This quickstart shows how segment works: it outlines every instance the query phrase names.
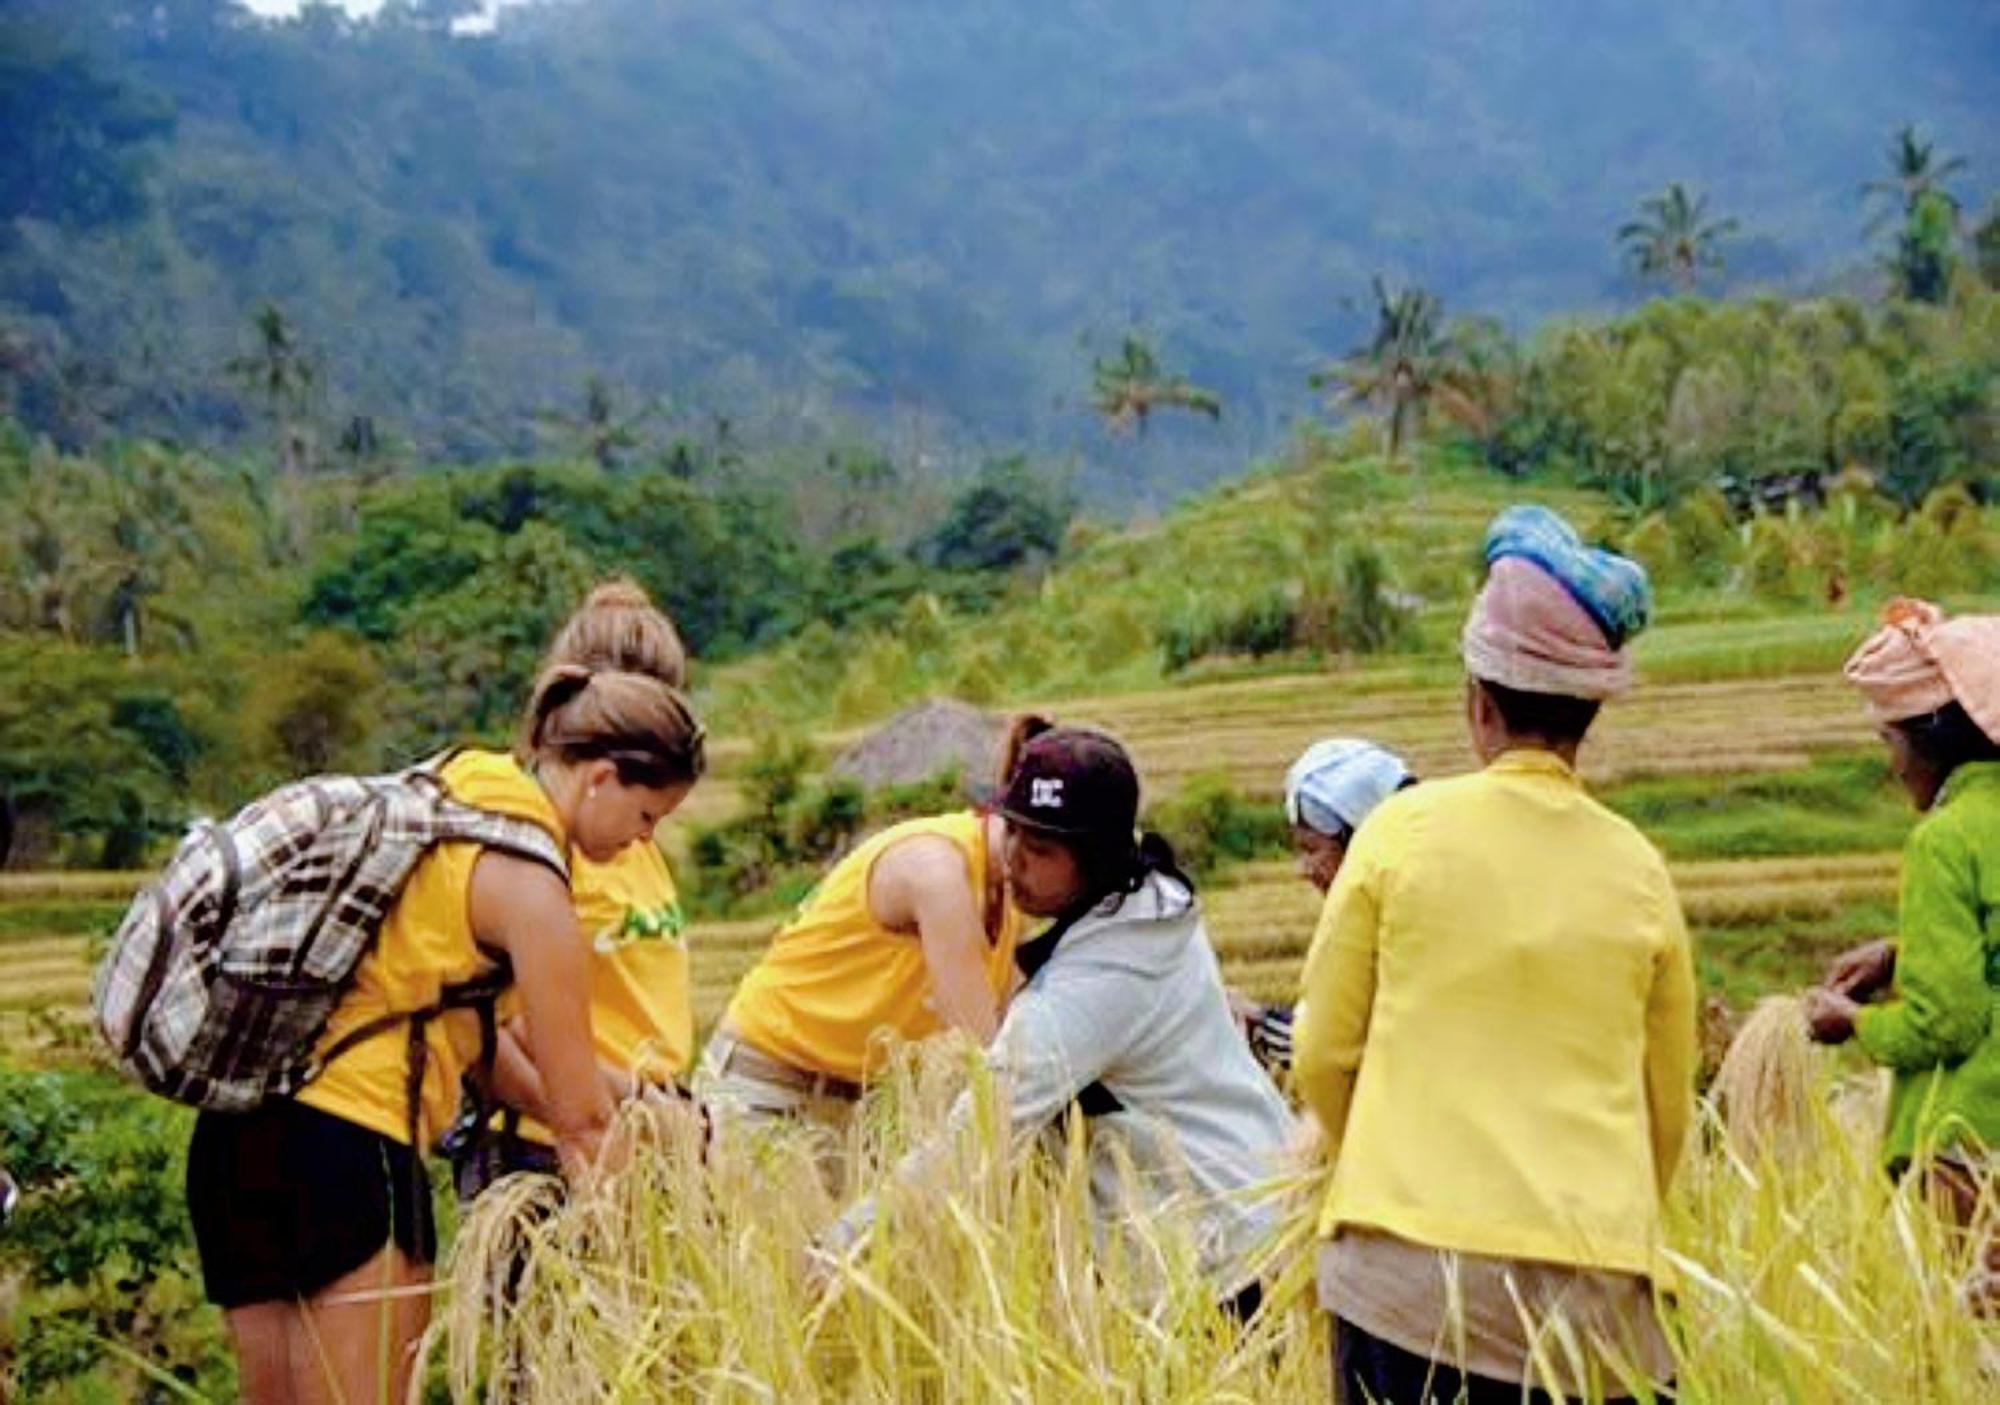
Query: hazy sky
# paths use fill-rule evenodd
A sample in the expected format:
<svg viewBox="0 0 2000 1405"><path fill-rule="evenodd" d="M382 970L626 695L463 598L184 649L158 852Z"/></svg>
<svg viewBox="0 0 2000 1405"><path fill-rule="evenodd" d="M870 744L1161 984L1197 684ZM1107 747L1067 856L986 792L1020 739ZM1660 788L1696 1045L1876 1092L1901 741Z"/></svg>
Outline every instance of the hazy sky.
<svg viewBox="0 0 2000 1405"><path fill-rule="evenodd" d="M301 7L304 0L240 0L250 9L261 14L274 15L294 15ZM351 14L365 16L381 8L384 0L332 0ZM519 3L523 0L484 0L485 9L489 12L505 5Z"/></svg>
<svg viewBox="0 0 2000 1405"><path fill-rule="evenodd" d="M264 14L289 15L297 12L301 7L302 0L241 0L249 9ZM362 15L369 14L380 8L384 0L334 0L352 14Z"/></svg>

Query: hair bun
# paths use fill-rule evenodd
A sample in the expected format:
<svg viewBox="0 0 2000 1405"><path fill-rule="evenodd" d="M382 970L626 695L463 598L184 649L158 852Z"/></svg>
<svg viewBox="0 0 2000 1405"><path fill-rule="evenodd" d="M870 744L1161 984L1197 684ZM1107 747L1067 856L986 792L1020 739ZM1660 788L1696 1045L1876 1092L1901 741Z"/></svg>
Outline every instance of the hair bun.
<svg viewBox="0 0 2000 1405"><path fill-rule="evenodd" d="M630 577L621 575L603 581L592 590L583 603L582 609L654 609L654 603L646 590Z"/></svg>

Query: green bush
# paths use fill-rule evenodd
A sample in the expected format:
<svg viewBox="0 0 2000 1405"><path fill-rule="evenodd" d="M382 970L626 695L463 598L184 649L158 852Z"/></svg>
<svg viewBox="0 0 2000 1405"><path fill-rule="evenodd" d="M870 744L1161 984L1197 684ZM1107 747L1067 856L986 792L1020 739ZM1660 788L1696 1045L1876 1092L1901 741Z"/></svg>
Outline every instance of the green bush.
<svg viewBox="0 0 2000 1405"><path fill-rule="evenodd" d="M1383 556L1369 544L1348 544L1338 549L1330 570L1305 572L1304 578L1276 583L1237 599L1191 598L1161 624L1155 635L1165 673L1172 674L1207 656L1262 657L1295 650L1373 654L1404 646L1416 636L1411 609L1397 601Z"/></svg>
<svg viewBox="0 0 2000 1405"><path fill-rule="evenodd" d="M9 1384L30 1400L60 1390L80 1398L140 1399L149 1375L217 1399L233 1393L233 1369L216 1310L204 1303L184 1200L185 1152L192 1116L187 1110L147 1096L103 1073L75 1070L44 1072L0 1066L0 1157L24 1188L23 1206L0 1239L0 1270L19 1276L23 1294L11 1325L0 1337L0 1387Z"/></svg>
<svg viewBox="0 0 2000 1405"><path fill-rule="evenodd" d="M917 783L866 790L854 779L836 776L807 781L812 749L802 742L773 737L763 742L744 775L745 811L722 824L696 828L691 839L690 907L702 915L744 915L779 908L803 895L824 868L866 834L903 819L965 808L966 802L959 772L951 770Z"/></svg>
<svg viewBox="0 0 2000 1405"><path fill-rule="evenodd" d="M1183 867L1198 880L1215 875L1225 864L1287 853L1291 836L1280 805L1245 798L1222 773L1203 773L1190 777L1172 796L1150 808L1145 822L1171 842Z"/></svg>
<svg viewBox="0 0 2000 1405"><path fill-rule="evenodd" d="M36 637L0 636L0 783L0 799L12 805L15 864L57 864L73 860L108 868L141 862L150 840L177 828L186 811L186 775L205 744L186 723L167 680L107 649L63 644Z"/></svg>

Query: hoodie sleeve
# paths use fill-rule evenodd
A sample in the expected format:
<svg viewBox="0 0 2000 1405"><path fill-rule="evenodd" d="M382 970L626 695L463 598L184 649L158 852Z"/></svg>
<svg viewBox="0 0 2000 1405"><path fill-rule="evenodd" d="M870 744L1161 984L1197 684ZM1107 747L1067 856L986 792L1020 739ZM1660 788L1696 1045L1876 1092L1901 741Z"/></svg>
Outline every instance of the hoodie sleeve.
<svg viewBox="0 0 2000 1405"><path fill-rule="evenodd" d="M1152 999L1149 983L1128 971L1083 960L1066 966L1056 962L1016 997L989 1051L989 1062L1007 1101L1010 1134L1016 1142L1031 1136L1063 1112L1084 1088L1097 1080L1112 1066L1144 1024Z"/></svg>
<svg viewBox="0 0 2000 1405"><path fill-rule="evenodd" d="M1129 969L1062 953L1015 997L986 1055L1006 1117L1010 1149L1017 1149L1064 1112L1079 1094L1112 1066L1146 1024L1152 1001L1150 982ZM960 1093L943 1132L908 1154L892 1173L897 1181L921 1180L977 1115L973 1090ZM864 1236L876 1216L873 1195L849 1208L826 1234L825 1247L843 1252Z"/></svg>

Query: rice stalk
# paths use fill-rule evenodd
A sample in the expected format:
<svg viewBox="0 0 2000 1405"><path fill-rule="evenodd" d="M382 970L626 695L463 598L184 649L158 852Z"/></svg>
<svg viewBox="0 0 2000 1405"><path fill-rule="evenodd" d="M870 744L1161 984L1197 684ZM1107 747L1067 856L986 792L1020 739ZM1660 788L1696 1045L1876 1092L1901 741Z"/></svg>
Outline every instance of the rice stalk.
<svg viewBox="0 0 2000 1405"><path fill-rule="evenodd" d="M454 1399L883 1402L1266 1402L1329 1398L1326 1320L1314 1305L1314 1215L1328 1171L1312 1160L1257 1191L1289 1206L1282 1229L1258 1254L1266 1305L1245 1328L1221 1314L1183 1214L1139 1209L1110 1226L1094 1219L1080 1125L1022 1154L1002 1154L989 1117L975 1118L932 1150L928 1173L885 1184L884 1173L945 1126L948 1104L968 1074L963 1048L903 1055L850 1132L857 1186L881 1186L875 1232L828 1276L808 1273L809 1251L841 1206L825 1189L811 1140L781 1127L764 1136L720 1138L710 1154L657 1116L631 1130L637 1150L629 1165L586 1194L563 1200L548 1182L505 1182L472 1210L452 1251L445 1302L428 1337ZM1870 1116L1880 1116L1873 1085L1836 1084L1800 1052L1779 1005L1732 1068L1733 1113L1717 1094L1668 1208L1669 1252L1679 1280L1666 1295L1680 1401L1917 1401L1967 1405L1993 1397L1980 1356L2000 1357L2000 1327L1972 1317L1958 1297L1971 1266L1967 1239L1940 1221L1917 1184L1895 1185L1876 1167ZM1539 1323L1538 1380L1646 1396L1652 1387L1574 1325Z"/></svg>
<svg viewBox="0 0 2000 1405"><path fill-rule="evenodd" d="M1731 1145L1740 1156L1753 1163L1765 1156L1786 1160L1809 1157L1818 1151L1830 1086L1824 1057L1808 1038L1802 1000L1794 996L1768 996L1758 1002L1727 1049L1710 1089Z"/></svg>

